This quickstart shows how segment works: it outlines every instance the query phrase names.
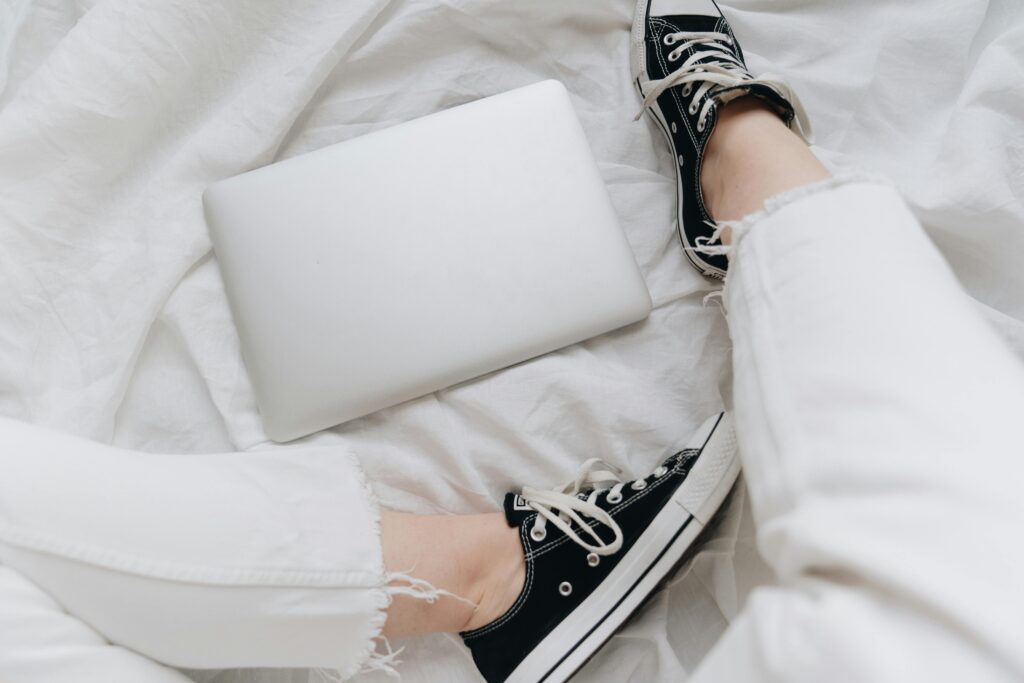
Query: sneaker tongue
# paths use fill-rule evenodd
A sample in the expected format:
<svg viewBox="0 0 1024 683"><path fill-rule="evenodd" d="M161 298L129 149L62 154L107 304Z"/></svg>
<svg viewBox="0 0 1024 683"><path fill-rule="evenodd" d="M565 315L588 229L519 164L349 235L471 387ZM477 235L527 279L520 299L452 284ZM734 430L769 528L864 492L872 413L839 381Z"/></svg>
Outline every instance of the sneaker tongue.
<svg viewBox="0 0 1024 683"><path fill-rule="evenodd" d="M520 526L525 518L535 513L534 510L528 506L521 496L511 492L506 494L504 501L504 509L506 520L509 526L514 528Z"/></svg>

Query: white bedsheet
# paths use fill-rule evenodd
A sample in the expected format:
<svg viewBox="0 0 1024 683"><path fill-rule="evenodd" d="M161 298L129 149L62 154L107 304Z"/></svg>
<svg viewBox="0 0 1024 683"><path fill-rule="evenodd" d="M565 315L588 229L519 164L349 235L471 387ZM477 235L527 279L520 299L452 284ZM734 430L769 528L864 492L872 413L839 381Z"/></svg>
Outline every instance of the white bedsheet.
<svg viewBox="0 0 1024 683"><path fill-rule="evenodd" d="M711 286L687 266L674 234L672 161L649 121L632 122L638 104L628 77L628 42L633 0L381 0L151 1L1 0L0 22L0 413L136 449L189 453L266 447L200 210L200 191L213 180L457 104L546 78L561 79L569 89L657 307L643 323L316 435L308 441L347 444L361 459L383 503L403 510L454 513L493 509L509 487L561 483L585 457L598 456L643 474L729 398L728 330L718 307L701 305ZM817 151L831 166L876 169L894 179L992 322L1024 357L1024 115L1024 6L1015 0L849 0L842 2L739 0L724 5L755 72L769 68L790 78L806 102L817 131ZM758 559L746 500L740 491L719 535L688 569L589 664L581 680L622 681L683 680L719 635L753 586L771 576ZM478 681L469 657L453 636L408 641L401 673L406 681ZM319 681L307 672L190 672L198 681ZM875 272L865 263L866 276L887 278L898 291L900 272Z"/></svg>

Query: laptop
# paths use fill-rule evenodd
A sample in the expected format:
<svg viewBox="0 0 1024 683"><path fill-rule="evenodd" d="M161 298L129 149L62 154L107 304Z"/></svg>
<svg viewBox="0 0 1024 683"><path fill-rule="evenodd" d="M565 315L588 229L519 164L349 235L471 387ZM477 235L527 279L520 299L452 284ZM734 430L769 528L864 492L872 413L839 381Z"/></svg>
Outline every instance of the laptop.
<svg viewBox="0 0 1024 683"><path fill-rule="evenodd" d="M646 318L651 308L650 295L621 229L565 87L555 81L544 81L375 132L215 183L203 195L205 214L265 432L274 441L288 441L492 372Z"/></svg>

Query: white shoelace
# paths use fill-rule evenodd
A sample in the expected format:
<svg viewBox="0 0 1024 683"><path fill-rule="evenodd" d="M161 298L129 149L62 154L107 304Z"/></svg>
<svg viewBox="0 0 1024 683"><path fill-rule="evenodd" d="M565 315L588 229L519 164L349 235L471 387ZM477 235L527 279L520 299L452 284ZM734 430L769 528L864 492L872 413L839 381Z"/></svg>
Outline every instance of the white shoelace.
<svg viewBox="0 0 1024 683"><path fill-rule="evenodd" d="M606 490L612 501L621 498L622 488L628 483L622 480L617 469L595 457L583 463L575 480L561 487L551 490L524 487L521 496L538 514L530 533L534 540L542 540L546 534L546 525L548 521L580 546L592 553L605 556L613 554L621 548L623 540L622 530L609 513L596 504L597 497ZM614 538L610 543L603 540L580 514L599 522L613 531ZM585 486L593 486L594 490L584 500L576 496ZM573 522L594 541L592 543L580 536L572 527ZM609 490L600 486L612 484Z"/></svg>
<svg viewBox="0 0 1024 683"><path fill-rule="evenodd" d="M703 132L709 111L717 104L717 93L735 86L757 83L769 86L779 92L794 108L796 129L805 139L809 138L810 128L806 114L801 103L785 82L775 75L767 74L757 78L752 77L729 48L733 43L732 37L722 32L677 32L666 34L662 39L666 45L680 44L668 56L669 62L674 62L689 49L698 45L707 46L686 59L680 67L663 79L652 80L642 84L646 94L635 120L639 119L645 110L665 91L676 86L683 86L681 93L684 98L692 95L688 109L690 115L697 115L700 106L697 128L699 132ZM710 93L702 107L699 101Z"/></svg>

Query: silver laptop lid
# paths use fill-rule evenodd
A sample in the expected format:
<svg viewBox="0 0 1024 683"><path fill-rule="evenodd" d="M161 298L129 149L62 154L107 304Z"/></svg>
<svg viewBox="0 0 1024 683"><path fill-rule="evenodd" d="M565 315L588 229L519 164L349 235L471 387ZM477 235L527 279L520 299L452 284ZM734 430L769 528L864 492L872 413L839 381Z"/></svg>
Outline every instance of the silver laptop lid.
<svg viewBox="0 0 1024 683"><path fill-rule="evenodd" d="M496 370L644 318L652 307L648 291L620 227L566 91L559 82L545 81L386 129L216 183L203 195L207 220L266 433L276 441L289 440Z"/></svg>

